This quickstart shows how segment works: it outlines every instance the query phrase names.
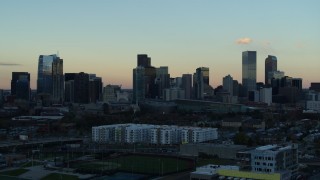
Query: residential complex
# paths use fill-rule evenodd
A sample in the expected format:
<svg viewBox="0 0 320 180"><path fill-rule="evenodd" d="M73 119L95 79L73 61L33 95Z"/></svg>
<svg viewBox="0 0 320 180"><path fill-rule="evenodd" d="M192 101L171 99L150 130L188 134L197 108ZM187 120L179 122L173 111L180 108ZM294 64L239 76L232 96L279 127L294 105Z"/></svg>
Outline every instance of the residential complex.
<svg viewBox="0 0 320 180"><path fill-rule="evenodd" d="M138 143L160 144L164 145L169 144L196 143L210 141L217 139L218 137L217 129L215 128L184 127L180 126L161 125L141 124L117 124L113 125L109 125L92 127L92 139L94 142L113 143Z"/></svg>

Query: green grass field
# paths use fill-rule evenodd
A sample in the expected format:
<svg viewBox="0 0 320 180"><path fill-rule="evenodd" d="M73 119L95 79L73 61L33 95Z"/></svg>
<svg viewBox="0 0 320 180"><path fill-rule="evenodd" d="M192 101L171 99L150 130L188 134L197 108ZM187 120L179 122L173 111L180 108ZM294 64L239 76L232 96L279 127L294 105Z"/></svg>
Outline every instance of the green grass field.
<svg viewBox="0 0 320 180"><path fill-rule="evenodd" d="M110 170L115 169L122 171L137 173L146 174L153 174L160 175L165 174L172 173L185 170L192 168L193 163L187 160L172 157L152 156L132 155L128 155L130 156L125 156L119 157L112 159L107 159L109 160L81 164L77 167L88 170L96 169L94 170L106 170L109 168Z"/></svg>
<svg viewBox="0 0 320 180"><path fill-rule="evenodd" d="M1 175L16 176L18 176L27 172L28 171L30 170L24 169L14 169L16 170L12 170L0 172Z"/></svg>
<svg viewBox="0 0 320 180"><path fill-rule="evenodd" d="M217 158L209 158L211 159L203 158L199 158L197 161L196 165L197 167L206 165L210 164L221 165L231 165L235 163L234 161L230 160L221 159Z"/></svg>
<svg viewBox="0 0 320 180"><path fill-rule="evenodd" d="M58 180L56 179L63 180L78 180L79 178L77 176L64 174L54 173L52 173L48 175L41 179L42 180Z"/></svg>

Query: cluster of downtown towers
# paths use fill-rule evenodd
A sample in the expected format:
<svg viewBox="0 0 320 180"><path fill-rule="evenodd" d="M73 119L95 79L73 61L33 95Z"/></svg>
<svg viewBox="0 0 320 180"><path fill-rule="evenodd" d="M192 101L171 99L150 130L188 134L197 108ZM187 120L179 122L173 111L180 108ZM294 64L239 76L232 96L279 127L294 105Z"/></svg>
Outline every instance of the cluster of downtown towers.
<svg viewBox="0 0 320 180"><path fill-rule="evenodd" d="M209 67L199 67L194 74L184 74L178 78L170 78L167 66L162 66L158 68L151 66L151 58L144 54L137 54L137 67L133 69L133 90L132 103L138 103L146 99L165 99L166 94L165 90L172 89L176 90L178 89L182 90L184 99L204 99L213 89L209 84ZM46 98L49 96L50 102L55 103L71 102L78 103L86 103L102 101L103 86L101 77L96 77L96 75L82 72L78 73L63 73L63 59L55 55L40 55L38 65L37 94ZM256 89L256 78L257 74L256 67L256 51L244 51L242 54L242 86L244 97L248 92ZM11 93L18 99L30 100L30 74L26 72L12 72ZM268 56L265 62L265 85L269 84L272 77L271 73L277 72L277 60L275 56ZM229 74L223 80L223 89L227 91L232 95L237 95L232 88L235 82Z"/></svg>

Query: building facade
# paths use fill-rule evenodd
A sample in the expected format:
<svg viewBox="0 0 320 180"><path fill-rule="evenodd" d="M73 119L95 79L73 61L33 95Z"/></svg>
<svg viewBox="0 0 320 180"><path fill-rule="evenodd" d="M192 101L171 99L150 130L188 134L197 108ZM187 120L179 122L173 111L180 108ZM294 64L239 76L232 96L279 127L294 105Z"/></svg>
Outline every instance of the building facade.
<svg viewBox="0 0 320 180"><path fill-rule="evenodd" d="M194 74L193 80L194 96L197 99L204 99L205 94L205 88L209 86L209 68L207 67L200 67L198 68L197 68L195 73Z"/></svg>
<svg viewBox="0 0 320 180"><path fill-rule="evenodd" d="M11 95L15 96L16 99L30 100L30 74L27 72L12 72L11 89Z"/></svg>
<svg viewBox="0 0 320 180"><path fill-rule="evenodd" d="M52 98L53 102L58 103L62 103L64 100L64 82L63 63L63 59L61 59L58 57L57 57L53 59L52 64Z"/></svg>
<svg viewBox="0 0 320 180"><path fill-rule="evenodd" d="M268 145L259 147L251 151L251 163L252 171L255 172L260 172L273 173L286 170L291 171L292 174L296 173L298 169L298 145L294 144L289 144L291 145L286 145L282 146L278 145Z"/></svg>
<svg viewBox="0 0 320 180"><path fill-rule="evenodd" d="M256 75L257 77L256 58L257 56L256 51L246 51L242 52L242 84L244 88L246 93L249 91L256 90Z"/></svg>
<svg viewBox="0 0 320 180"><path fill-rule="evenodd" d="M158 144L165 145L187 143L196 143L210 141L218 138L217 128L208 128L186 127L163 125L139 124L117 124L115 125L108 125L102 126L92 127L92 139L94 142L109 143L138 143Z"/></svg>
<svg viewBox="0 0 320 180"><path fill-rule="evenodd" d="M191 99L192 97L192 74L183 74L182 77L182 88L184 89L185 93L185 98L187 99Z"/></svg>
<svg viewBox="0 0 320 180"><path fill-rule="evenodd" d="M276 56L274 56L268 55L268 56L265 60L265 85L270 85L271 83L271 79L269 77L269 73L276 71L277 71L277 60Z"/></svg>
<svg viewBox="0 0 320 180"><path fill-rule="evenodd" d="M229 75L228 75L224 77L223 80L223 90L229 93L230 96L233 96L233 83L234 85L233 81L233 78Z"/></svg>

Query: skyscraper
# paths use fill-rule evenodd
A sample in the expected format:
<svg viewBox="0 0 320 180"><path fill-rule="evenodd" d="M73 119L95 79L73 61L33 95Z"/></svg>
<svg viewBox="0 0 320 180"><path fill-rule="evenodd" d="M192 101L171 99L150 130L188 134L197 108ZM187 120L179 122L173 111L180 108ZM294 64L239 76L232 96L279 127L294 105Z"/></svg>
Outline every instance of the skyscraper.
<svg viewBox="0 0 320 180"><path fill-rule="evenodd" d="M271 79L269 75L272 72L277 71L277 58L274 56L268 55L268 56L265 60L265 85L270 85L271 83Z"/></svg>
<svg viewBox="0 0 320 180"><path fill-rule="evenodd" d="M145 82L145 68L141 66L139 66L134 69L133 70L133 103L138 103L144 100L145 98L146 91Z"/></svg>
<svg viewBox="0 0 320 180"><path fill-rule="evenodd" d="M183 74L182 77L182 89L186 90L185 91L185 98L187 99L191 99L192 87L192 74Z"/></svg>
<svg viewBox="0 0 320 180"><path fill-rule="evenodd" d="M38 71L37 88L37 92L38 94L43 93L52 94L52 83L53 85L52 78L52 64L53 60L58 56L54 55L40 55L39 58L38 67Z"/></svg>
<svg viewBox="0 0 320 180"><path fill-rule="evenodd" d="M52 100L56 103L62 103L64 100L64 83L63 64L63 59L61 59L58 57L57 57L53 59L52 66Z"/></svg>
<svg viewBox="0 0 320 180"><path fill-rule="evenodd" d="M147 56L149 55L145 54L138 54L137 57L137 66L148 67L152 66L151 65L151 58Z"/></svg>
<svg viewBox="0 0 320 180"><path fill-rule="evenodd" d="M74 86L74 102L77 103L85 103L83 104L89 103L89 74L82 72L79 73L75 75Z"/></svg>
<svg viewBox="0 0 320 180"><path fill-rule="evenodd" d="M196 73L194 75L194 80L193 85L195 97L197 99L204 99L204 95L205 87L208 87L209 85L209 68L207 67L200 67L196 69Z"/></svg>
<svg viewBox="0 0 320 180"><path fill-rule="evenodd" d="M65 102L71 102L71 103L75 102L74 99L74 84L75 78L77 74L75 73L65 73Z"/></svg>
<svg viewBox="0 0 320 180"><path fill-rule="evenodd" d="M233 96L233 78L229 75L228 75L224 77L223 80L223 89L231 95L229 96Z"/></svg>
<svg viewBox="0 0 320 180"><path fill-rule="evenodd" d="M30 74L27 72L12 72L11 89L11 95L13 95L18 99L30 100Z"/></svg>
<svg viewBox="0 0 320 180"><path fill-rule="evenodd" d="M170 74L168 72L168 67L166 66L161 66L160 68L156 68L156 78L155 83L156 87L155 87L157 92L156 93L156 97L160 97L161 98L163 97L163 93L164 89L169 88L170 84Z"/></svg>
<svg viewBox="0 0 320 180"><path fill-rule="evenodd" d="M257 76L256 67L256 55L257 57L256 51L246 51L242 52L242 83L246 93L246 95L248 91L251 91L256 90L256 74Z"/></svg>
<svg viewBox="0 0 320 180"><path fill-rule="evenodd" d="M97 101L101 101L102 99L102 88L103 84L102 83L102 78L100 77L95 77L97 76L93 77L89 80L89 99L91 103L96 103Z"/></svg>

